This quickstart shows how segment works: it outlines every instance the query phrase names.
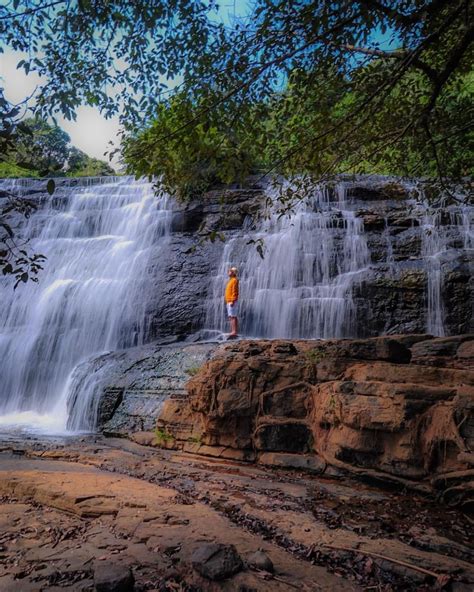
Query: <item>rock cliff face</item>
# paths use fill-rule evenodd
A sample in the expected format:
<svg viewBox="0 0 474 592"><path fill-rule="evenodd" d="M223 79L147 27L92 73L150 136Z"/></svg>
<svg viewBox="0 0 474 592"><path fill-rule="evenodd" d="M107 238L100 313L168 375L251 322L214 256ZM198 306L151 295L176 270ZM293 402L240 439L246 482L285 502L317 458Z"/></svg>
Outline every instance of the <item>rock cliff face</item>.
<svg viewBox="0 0 474 592"><path fill-rule="evenodd" d="M254 283L267 266L279 265L289 276L281 281L288 298L311 298L311 279L305 278L305 269L292 271L296 261L283 259L278 255L273 261L271 237L275 235L275 228L268 228L259 220L268 196L263 189L237 189L208 192L201 201L177 207L174 214L168 249L156 253L149 270L154 279L153 297L148 308L152 338L164 335L186 335L204 329L224 328L225 319L218 302L225 277L223 270L230 262L239 265L247 276L242 283L243 321L244 333L260 337L336 337L370 337L382 334L423 333L455 335L474 331L474 322L471 303L473 295L471 210L434 209L413 200L413 194L404 186L362 179L346 186L343 204L329 189L325 213L321 220L311 221L310 236L324 233L331 243L324 257L317 253L310 272L315 279L321 266L328 265L329 277L335 272L332 266L343 266L346 259L361 257L356 248L353 253L347 245L352 229L349 224L360 224L361 241L368 252L359 265L363 270L342 297L352 299L341 329L317 327L311 311L298 313L291 328L274 328L259 321ZM311 245L301 236L308 223L303 221L300 234L291 238L301 243L294 252L297 261L309 257L312 249L321 250L321 245ZM252 254L255 248L247 242L263 237L269 249L263 262ZM212 231L219 233L225 241L205 242L195 250L196 238ZM272 289L271 280L264 280L256 289ZM286 239L283 231L275 239L276 244ZM353 212L355 218L345 218L348 212ZM296 293L287 290L292 285ZM269 272L282 273L275 268Z"/></svg>
<svg viewBox="0 0 474 592"><path fill-rule="evenodd" d="M359 263L357 281L352 281L343 297L351 299L349 315L344 321L341 334L316 327L309 311L300 313L302 327L295 325L292 332L257 324L252 273L257 273L254 241L262 237L264 241L276 230L261 222L268 198L267 187L215 190L207 193L198 201L174 205L165 232L168 238L158 237L147 266L142 291L145 297L142 303L148 342L166 336L185 336L203 329L222 329L225 319L218 306L225 276L220 277L229 257L250 276L244 281L242 299L247 301L242 322L250 329L245 333L257 337L359 337L418 332L439 333L440 325L446 335L473 332L474 326L471 303L473 294L472 253L473 246L472 223L473 209L468 207L435 208L423 203L413 186L396 183L386 178L362 178L342 182L343 198L331 187L326 188L323 202L315 201L307 213L324 210L321 218L310 222L309 235L324 234L323 246L330 243L322 261L316 260L303 265L309 275L317 276L319 267L326 266L330 279L343 272L344 260L358 254L348 250L347 242L355 228L367 252ZM15 191L39 205L38 219L55 214L65 212L80 179L58 179L56 192L52 198L45 192L45 182L19 181ZM293 286L298 294L287 294L287 298L308 299L322 297L319 292L311 296L311 282L298 271L290 277L295 261L281 261L277 256L277 261L290 275L277 290ZM294 245L296 261L308 258L313 246L320 252L321 245L309 245L301 238L301 244ZM208 232L216 232L223 240L198 244L200 239ZM277 229L276 245L283 240L286 231ZM271 253L267 252L263 267L273 265ZM354 273L349 260L347 272ZM309 229L305 221L300 229ZM292 239L299 240L298 231Z"/></svg>
<svg viewBox="0 0 474 592"><path fill-rule="evenodd" d="M269 465L305 468L316 472L346 470L376 479L410 484L415 487L444 489L447 501L471 504L474 457L474 343L473 337L434 338L424 335L410 335L359 340L305 341L245 341L216 348L212 357L186 385L187 396L165 400L158 422L160 445L206 455L253 461Z"/></svg>
<svg viewBox="0 0 474 592"><path fill-rule="evenodd" d="M61 180L53 197L46 194L44 182L18 182L15 190L36 202L39 209L27 223L19 223L19 236L49 243L51 256L40 283L23 286L30 315L27 323L9 285L0 285L11 310L4 325L13 344L4 350L5 374L13 385L23 384L9 408L55 409L57 393L69 399L69 429L102 429L114 435L152 429L165 399L168 414L174 405L183 417L183 438L190 425L182 399L188 396L183 386L191 373L213 355L207 381L217 380L221 399L198 405L192 389L189 413L207 415L207 428L189 437L204 438L207 444L229 446L247 456L282 452L300 454L315 449L321 458L379 468L396 476L420 478L430 469L417 463L417 445L431 451L432 444L413 439L421 420L432 423L461 397L457 381L462 370L456 340L448 340L427 366L418 361L414 334L466 334L473 330L472 301L472 208L457 206L433 208L416 195L417 186L380 179L342 179L338 185L316 188L311 202L300 207L290 221L281 221L273 208L268 219L263 216L271 189L263 187L215 190L185 205L155 198L151 184L124 178L91 181ZM226 267L231 262L241 267L242 335L257 337L291 337L292 342L255 341L220 347L217 343L199 343L226 328L222 299ZM397 359L372 352L373 340L356 342L342 355L343 342L302 342L300 338L329 337L371 338L381 334L407 336L376 341L399 352ZM32 388L29 371L34 367L45 369L38 387ZM218 427L229 406L234 430ZM273 373L254 391L253 381L263 380L260 361ZM418 384L422 390L405 393L397 384ZM256 240L265 242L265 259L260 258L255 247ZM371 445L371 436L384 433L384 444ZM441 362L448 365L441 376L430 374ZM370 358L374 374L364 378L363 369ZM402 377L384 378L401 365ZM89 267L84 275L84 261L98 274L91 282ZM280 392L274 398L256 401L267 392ZM196 243L209 231L216 240ZM195 345L164 345L186 339ZM431 466L442 462L430 451ZM384 414L391 417L390 430L383 422ZM449 446L440 457L450 459ZM36 304L47 303L49 314ZM60 376L61 387L50 387ZM415 377L407 377L415 363ZM364 433L363 443L353 432ZM230 373L222 387L220 377ZM22 329L35 328L34 336ZM74 256L61 250L65 244Z"/></svg>

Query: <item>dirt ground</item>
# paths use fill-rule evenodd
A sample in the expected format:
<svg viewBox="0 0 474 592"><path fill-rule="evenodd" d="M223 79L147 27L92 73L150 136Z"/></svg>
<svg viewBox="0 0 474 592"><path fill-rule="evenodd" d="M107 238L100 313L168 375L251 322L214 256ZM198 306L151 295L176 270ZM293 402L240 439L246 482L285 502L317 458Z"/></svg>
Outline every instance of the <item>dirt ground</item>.
<svg viewBox="0 0 474 592"><path fill-rule="evenodd" d="M103 565L129 566L134 574L136 591L158 590L163 591L235 590L240 592L294 590L376 591L447 590L463 592L474 589L474 550L472 544L473 518L413 492L385 490L336 475L322 477L294 471L281 471L169 451L146 448L126 440L86 437L61 442L9 441L0 445L0 591L5 592L95 590L94 575ZM234 545L245 566L234 576L217 583L201 576L193 566L192 554L203 545L214 542ZM274 573L246 566L246 558L260 548L274 563Z"/></svg>

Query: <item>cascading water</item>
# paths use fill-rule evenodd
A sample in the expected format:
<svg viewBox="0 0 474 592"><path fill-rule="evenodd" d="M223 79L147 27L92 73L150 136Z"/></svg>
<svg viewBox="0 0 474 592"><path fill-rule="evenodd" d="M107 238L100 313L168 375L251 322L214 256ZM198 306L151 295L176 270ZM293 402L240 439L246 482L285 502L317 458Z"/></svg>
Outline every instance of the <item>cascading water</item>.
<svg viewBox="0 0 474 592"><path fill-rule="evenodd" d="M371 256L361 218L356 216L357 201L347 196L352 182L339 182L330 192L327 187L315 187L310 198L298 203L291 217L278 217L274 210L269 218L259 222L256 229L232 238L225 245L219 271L213 282L213 297L207 305L207 327L226 331L227 325L222 292L230 265L239 267L243 304L241 312L241 332L246 335L273 338L328 338L357 336L355 321L354 289L371 273ZM425 323L427 332L440 336L445 335L445 305L442 292L444 263L459 257L459 248L463 248L468 254L473 245L472 218L474 209L468 205L431 206L426 198L421 185L407 182L404 187L413 197L406 205L412 211L421 245L420 262L426 274L426 306ZM393 277L399 268L394 258L393 247L388 221L385 216L383 233L385 274ZM259 256L254 243L264 240L265 259ZM275 197L275 192L269 189L270 197Z"/></svg>
<svg viewBox="0 0 474 592"><path fill-rule="evenodd" d="M53 197L44 196L44 181L40 187L33 181L0 182L0 188L32 196L38 191L40 208L18 227L18 238L28 238L30 250L48 256L38 284L27 282L13 292L14 278L0 277L0 426L23 424L50 432L94 429L102 389L110 383L110 369L123 352L104 357L100 354L141 344L160 335L160 311L170 306L165 336L176 330L174 319L181 334L190 321L180 307L180 281L196 287L196 278L182 277L185 254L197 238L184 231L171 235L173 208L167 198L156 198L151 184L122 177L79 181L62 181ZM370 323L371 301L366 304L360 290L386 280L384 290L400 287L399 278L414 271L421 290L426 276L426 312L421 301L415 310L430 333L444 334L449 302L443 302L447 272L468 268L474 242L472 230L473 207L460 205L432 208L416 184L404 186L416 199L393 203L387 198L369 205L370 197L359 199L349 181L342 181L333 188L317 186L307 200L298 203L291 217L278 217L277 205L255 224L249 217L243 227L228 231L217 275L200 275L217 273L213 262L196 269L197 280L212 284L211 297L206 296L206 320L201 316L195 327L226 331L227 326L222 295L228 266L240 267L241 293L241 333L249 337L329 338L360 336L361 316ZM398 307L386 311L390 321L387 331L398 328ZM254 244L263 239L265 258L260 257ZM414 318L401 319L401 327L409 327ZM369 219L379 218L374 231ZM366 212L370 223L364 228Z"/></svg>
<svg viewBox="0 0 474 592"><path fill-rule="evenodd" d="M0 425L24 423L51 431L90 429L95 420L90 398L94 392L94 376L88 377L88 385L75 400L74 411L68 422L68 398L74 382L72 378L75 367L95 354L142 343L146 334L145 304L148 286L146 272L151 247L167 239L171 210L166 198L157 199L150 183L139 182L127 177L118 177L60 190L26 222L20 233L30 239L29 247L36 252L48 257L38 284L28 282L14 293L11 280L4 279L0 284L0 372L1 380L0 405ZM15 192L21 185L9 189Z"/></svg>
<svg viewBox="0 0 474 592"><path fill-rule="evenodd" d="M219 273L214 282L213 300L208 303L207 326L226 329L222 289L228 268L233 264L240 268L241 291L245 299L242 317L242 333L260 337L293 337L308 338L344 337L354 335L354 305L352 295L354 285L361 280L370 263L370 256L363 231L362 221L356 217L346 198L346 186L340 182L333 192L324 187L316 187L310 198L298 203L290 218L271 215L269 219L263 220L252 234L231 239L225 246ZM253 245L249 246L249 240L264 239L265 257L261 258Z"/></svg>
<svg viewBox="0 0 474 592"><path fill-rule="evenodd" d="M416 196L414 206L420 227L421 235L421 256L425 267L427 287L426 304L426 329L428 333L438 336L445 336L445 304L442 293L443 285L443 263L447 260L452 249L453 237L455 242L457 238L450 236L450 228L455 227L457 228L463 243L462 247L468 252L474 247L472 226L473 208L468 205L450 205L442 207L430 204L426 196L422 185L416 184L410 187Z"/></svg>

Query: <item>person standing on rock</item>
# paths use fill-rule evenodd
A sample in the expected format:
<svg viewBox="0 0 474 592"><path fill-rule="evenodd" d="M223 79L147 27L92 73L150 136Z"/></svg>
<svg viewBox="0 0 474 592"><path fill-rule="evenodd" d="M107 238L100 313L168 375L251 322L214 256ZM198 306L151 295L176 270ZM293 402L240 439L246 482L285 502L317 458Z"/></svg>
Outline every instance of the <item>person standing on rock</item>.
<svg viewBox="0 0 474 592"><path fill-rule="evenodd" d="M227 283L225 291L225 301L227 310L227 314L230 322L231 332L228 337L231 338L236 338L238 334L238 320L237 315L238 309L239 287L239 281L237 277L237 267L231 267L228 271L229 280Z"/></svg>

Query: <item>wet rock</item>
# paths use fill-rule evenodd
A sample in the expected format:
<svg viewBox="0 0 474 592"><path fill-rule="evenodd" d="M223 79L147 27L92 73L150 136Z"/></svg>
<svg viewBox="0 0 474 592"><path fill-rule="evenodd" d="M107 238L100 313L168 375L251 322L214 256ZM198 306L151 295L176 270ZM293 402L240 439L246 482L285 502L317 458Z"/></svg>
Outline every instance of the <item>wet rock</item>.
<svg viewBox="0 0 474 592"><path fill-rule="evenodd" d="M111 420L115 412L123 400L124 390L123 388L107 387L104 391L100 400L98 409L97 424L101 426L110 420Z"/></svg>
<svg viewBox="0 0 474 592"><path fill-rule="evenodd" d="M200 546L193 554L191 560L193 567L199 574L208 579L217 581L227 579L243 569L243 563L234 545L227 545L216 543L208 543Z"/></svg>
<svg viewBox="0 0 474 592"><path fill-rule="evenodd" d="M274 569L273 563L268 555L262 551L258 550L246 556L246 562L248 566L254 569L266 571L266 572L273 573Z"/></svg>
<svg viewBox="0 0 474 592"><path fill-rule="evenodd" d="M99 410L97 425L107 435L121 436L136 432L153 431L164 401L171 397L185 394L184 385L190 379L190 374L202 365L216 346L215 344L168 344L163 341L100 356L83 364L79 370L86 376L93 372L102 377L98 386Z"/></svg>
<svg viewBox="0 0 474 592"><path fill-rule="evenodd" d="M108 564L98 564L94 570L94 580L95 590L98 592L133 592L134 588L134 580L133 575L130 569L124 565L106 563Z"/></svg>

